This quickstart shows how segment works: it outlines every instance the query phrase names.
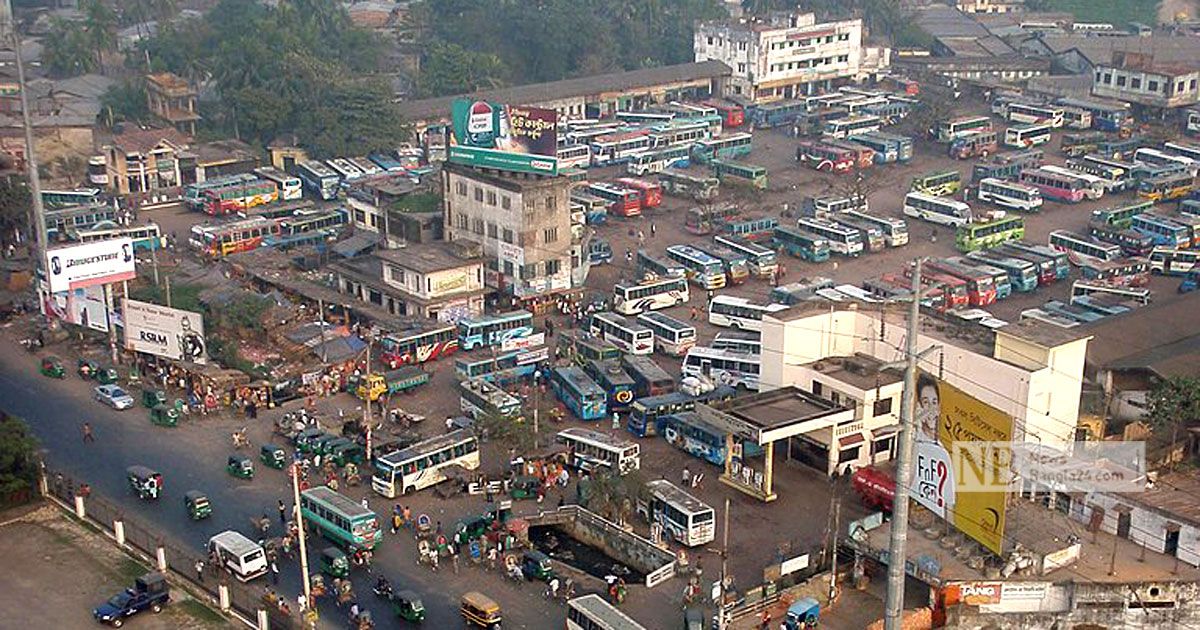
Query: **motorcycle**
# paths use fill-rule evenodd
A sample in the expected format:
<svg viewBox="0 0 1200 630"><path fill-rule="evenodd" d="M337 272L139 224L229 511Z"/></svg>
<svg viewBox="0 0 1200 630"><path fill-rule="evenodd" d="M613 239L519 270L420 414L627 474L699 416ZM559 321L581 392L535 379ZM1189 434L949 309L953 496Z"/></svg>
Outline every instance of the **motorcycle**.
<svg viewBox="0 0 1200 630"><path fill-rule="evenodd" d="M390 582L385 577L380 577L373 588L373 591L376 596L387 599L391 597L393 593L393 588Z"/></svg>

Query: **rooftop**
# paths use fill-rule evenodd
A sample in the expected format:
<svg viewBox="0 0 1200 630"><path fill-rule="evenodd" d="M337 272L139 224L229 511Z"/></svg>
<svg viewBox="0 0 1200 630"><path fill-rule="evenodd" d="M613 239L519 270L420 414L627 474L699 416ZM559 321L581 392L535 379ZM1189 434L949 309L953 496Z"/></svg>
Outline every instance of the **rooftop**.
<svg viewBox="0 0 1200 630"><path fill-rule="evenodd" d="M191 86L186 80L179 76L169 72L147 74L146 79L149 85L162 91L182 93L194 92Z"/></svg>
<svg viewBox="0 0 1200 630"><path fill-rule="evenodd" d="M227 139L194 144L189 147L189 152L195 154L200 165L211 166L226 163L253 160L257 161L257 153L253 147L242 141L234 139Z"/></svg>
<svg viewBox="0 0 1200 630"><path fill-rule="evenodd" d="M1141 355L1135 362L1145 363L1147 368L1164 357L1150 352L1156 349L1167 348L1196 335L1195 300L1185 296L1176 299L1159 301L1130 312L1104 318L1095 323L1072 328L1093 335L1093 342L1089 344L1086 362L1089 371L1119 364L1130 368L1129 358ZM1182 345L1174 349L1183 349Z"/></svg>
<svg viewBox="0 0 1200 630"><path fill-rule="evenodd" d="M954 37L974 37L979 38L986 37L990 34L981 24L970 16L959 11L955 8L944 4L934 4L922 7L912 13L912 17L917 26L935 38Z"/></svg>
<svg viewBox="0 0 1200 630"><path fill-rule="evenodd" d="M188 148L188 140L186 136L173 128L159 129L135 129L113 136L109 144L128 153L138 153L145 154L156 148L165 142L178 149Z"/></svg>
<svg viewBox="0 0 1200 630"><path fill-rule="evenodd" d="M872 357L860 353L852 357L830 357L807 365L822 374L854 386L861 390L867 390L903 382L903 374L899 369L885 368L883 363Z"/></svg>
<svg viewBox="0 0 1200 630"><path fill-rule="evenodd" d="M471 98L511 104L530 105L564 99L637 89L663 84L716 78L730 75L732 70L722 62L710 61L696 62L604 74L552 82L481 91L470 94L433 98L399 103L400 117L409 121L442 119L448 116L452 102L457 98Z"/></svg>
<svg viewBox="0 0 1200 630"><path fill-rule="evenodd" d="M376 252L375 256L382 260L422 273L429 273L483 263L482 259L477 257L463 257L459 255L448 246L441 243L429 243L425 244L410 244L403 248L382 250Z"/></svg>
<svg viewBox="0 0 1200 630"><path fill-rule="evenodd" d="M1161 476L1153 486L1140 493L1127 493L1123 495L1129 500L1171 515L1173 517L1185 519L1196 525L1200 525L1200 503L1197 499L1200 495L1200 479L1195 472L1176 472Z"/></svg>
<svg viewBox="0 0 1200 630"><path fill-rule="evenodd" d="M748 435L760 444L767 443L834 425L841 415L845 415L847 421L853 418L853 410L793 386L736 397L730 400L697 405L697 412L709 423L726 429L738 435Z"/></svg>
<svg viewBox="0 0 1200 630"><path fill-rule="evenodd" d="M1126 36L1110 36L1100 37L1070 34L1068 35L1044 35L1036 40L1037 44L1043 47L1053 54L1059 54L1072 50L1076 51L1093 65L1111 63L1113 52L1131 52L1149 55L1159 64L1193 63L1200 58L1200 38L1191 36L1157 35L1142 37L1132 35Z"/></svg>
<svg viewBox="0 0 1200 630"><path fill-rule="evenodd" d="M1200 333L1179 340L1130 354L1109 363L1106 367L1115 370L1127 370L1146 369L1163 378L1174 376L1200 376Z"/></svg>
<svg viewBox="0 0 1200 630"><path fill-rule="evenodd" d="M507 173L497 171L480 169L451 162L445 162L442 168L447 172L457 174L478 181L490 184L500 188L514 192L521 192L527 189L532 190L567 184L567 178L561 175L552 177L540 175Z"/></svg>

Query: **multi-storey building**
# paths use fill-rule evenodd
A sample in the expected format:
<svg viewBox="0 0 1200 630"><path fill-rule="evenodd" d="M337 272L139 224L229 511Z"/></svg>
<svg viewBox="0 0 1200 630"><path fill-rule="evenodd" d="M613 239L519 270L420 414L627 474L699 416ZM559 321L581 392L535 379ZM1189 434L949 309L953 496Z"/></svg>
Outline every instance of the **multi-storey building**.
<svg viewBox="0 0 1200 630"><path fill-rule="evenodd" d="M413 244L397 249L380 250L371 256L364 256L331 264L339 291L385 309L392 315L422 317L442 321L456 321L465 317L477 317L483 313L485 293L483 266L478 247L466 242L460 247L439 243Z"/></svg>
<svg viewBox="0 0 1200 630"><path fill-rule="evenodd" d="M196 108L197 92L186 80L172 73L164 72L146 75L147 104L150 112L182 133L195 135L197 122L202 118Z"/></svg>
<svg viewBox="0 0 1200 630"><path fill-rule="evenodd" d="M1116 99L1156 108L1173 108L1193 106L1200 102L1200 66L1196 63L1181 63L1169 64L1155 63L1153 57L1143 54L1127 52L1113 52L1112 63L1097 63L1093 70L1092 95Z"/></svg>

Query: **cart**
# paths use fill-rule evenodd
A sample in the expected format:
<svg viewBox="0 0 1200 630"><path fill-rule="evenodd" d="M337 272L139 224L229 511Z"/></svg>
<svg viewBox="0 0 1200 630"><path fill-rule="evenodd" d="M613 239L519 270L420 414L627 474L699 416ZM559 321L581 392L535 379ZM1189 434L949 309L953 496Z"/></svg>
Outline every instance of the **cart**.
<svg viewBox="0 0 1200 630"><path fill-rule="evenodd" d="M212 511L211 503L206 495L196 490L192 490L185 493L184 498L185 509L192 520L200 520L209 517Z"/></svg>
<svg viewBox="0 0 1200 630"><path fill-rule="evenodd" d="M159 426L172 427L178 426L179 413L178 409L164 404L160 404L152 408L150 412L150 419L152 423Z"/></svg>

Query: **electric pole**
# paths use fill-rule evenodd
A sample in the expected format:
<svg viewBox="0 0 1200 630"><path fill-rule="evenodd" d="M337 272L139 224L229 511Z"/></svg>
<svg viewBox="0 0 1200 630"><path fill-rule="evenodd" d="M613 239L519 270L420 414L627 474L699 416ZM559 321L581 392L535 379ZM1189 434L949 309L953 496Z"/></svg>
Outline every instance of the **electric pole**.
<svg viewBox="0 0 1200 630"><path fill-rule="evenodd" d="M885 608L885 630L900 630L903 608L909 504L908 489L911 485L911 464L915 433L914 425L918 355L916 349L919 326L919 311L921 291L921 258L915 261L912 277L912 297L906 335L906 367L900 417L901 425L890 537Z"/></svg>
<svg viewBox="0 0 1200 630"><path fill-rule="evenodd" d="M829 589L829 597L831 606L837 595L837 584L838 536L838 530L840 526L840 510L841 500L839 496L835 501L832 537L831 573Z"/></svg>
<svg viewBox="0 0 1200 630"><path fill-rule="evenodd" d="M45 218L45 211L41 195L40 177L37 166L33 128L30 114L24 65L21 52L21 39L14 22L4 26L11 29L11 42L14 52L18 77L19 95L25 143L25 158L28 171L29 190L31 195L32 222L37 245L33 257L35 268L39 267L48 246L48 239ZM11 0L6 0L4 4L8 10L8 18L12 17Z"/></svg>
<svg viewBox="0 0 1200 630"><path fill-rule="evenodd" d="M294 504L293 508L298 532L298 542L301 564L303 590L306 606L315 610L316 604L312 599L305 537L305 530L300 503L299 483L301 471L299 462L292 462L292 479ZM300 611L302 616L306 614L306 611Z"/></svg>
<svg viewBox="0 0 1200 630"><path fill-rule="evenodd" d="M730 500L727 496L725 502L723 520L722 542L721 555L722 562L719 588L717 590L719 594L719 598L717 604L717 614L718 630L726 630L728 627L726 608L726 589L728 581L727 570L729 523Z"/></svg>

